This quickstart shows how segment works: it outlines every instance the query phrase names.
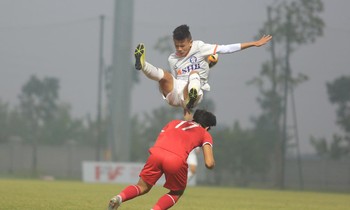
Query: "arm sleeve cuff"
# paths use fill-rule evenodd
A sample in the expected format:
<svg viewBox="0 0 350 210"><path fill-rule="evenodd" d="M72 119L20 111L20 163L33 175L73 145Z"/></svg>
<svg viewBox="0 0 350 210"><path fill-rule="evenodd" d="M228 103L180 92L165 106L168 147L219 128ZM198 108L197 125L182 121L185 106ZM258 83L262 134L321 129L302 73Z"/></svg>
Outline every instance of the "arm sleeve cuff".
<svg viewBox="0 0 350 210"><path fill-rule="evenodd" d="M218 45L217 48L216 52L220 54L224 54L233 53L237 51L241 50L241 44L239 43L235 43L237 44L222 45Z"/></svg>

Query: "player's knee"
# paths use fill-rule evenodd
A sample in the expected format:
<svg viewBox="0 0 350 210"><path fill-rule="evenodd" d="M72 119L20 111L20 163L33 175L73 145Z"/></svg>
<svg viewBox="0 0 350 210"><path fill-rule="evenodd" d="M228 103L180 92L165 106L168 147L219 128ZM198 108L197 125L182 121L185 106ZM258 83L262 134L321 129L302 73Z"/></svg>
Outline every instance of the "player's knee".
<svg viewBox="0 0 350 210"><path fill-rule="evenodd" d="M192 71L189 76L189 80L200 80L200 77L198 72L194 71Z"/></svg>
<svg viewBox="0 0 350 210"><path fill-rule="evenodd" d="M193 71L192 72L191 70L190 75L197 75L195 74L199 75L199 72L195 70Z"/></svg>
<svg viewBox="0 0 350 210"><path fill-rule="evenodd" d="M185 190L178 190L176 191L171 191L167 194L174 196L178 196L179 197L183 195L184 191Z"/></svg>
<svg viewBox="0 0 350 210"><path fill-rule="evenodd" d="M159 88L160 92L164 95L165 98L173 89L173 85L172 81L167 80L163 79L159 81Z"/></svg>
<svg viewBox="0 0 350 210"><path fill-rule="evenodd" d="M152 189L152 185L147 183L148 182L145 182L141 177L139 181L137 184L138 189L140 190L140 194L142 195L147 193Z"/></svg>

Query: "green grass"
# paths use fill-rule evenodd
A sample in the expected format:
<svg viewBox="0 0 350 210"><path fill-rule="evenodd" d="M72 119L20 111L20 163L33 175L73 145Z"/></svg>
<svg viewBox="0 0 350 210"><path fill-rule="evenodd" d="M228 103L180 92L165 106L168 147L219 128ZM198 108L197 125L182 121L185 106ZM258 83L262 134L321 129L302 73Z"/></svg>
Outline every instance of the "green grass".
<svg viewBox="0 0 350 210"><path fill-rule="evenodd" d="M205 187L189 187L186 191L184 195L172 209L177 210L183 209L190 210L263 210L350 210L350 194L288 191L260 190L229 188ZM21 209L32 210L92 210L105 209L110 198L124 188L127 185L105 184L89 184L76 181L50 181L30 180L0 179L0 210L17 210ZM122 204L120 210L142 209L149 210L158 199L162 195L168 191L160 186L156 186L148 194Z"/></svg>

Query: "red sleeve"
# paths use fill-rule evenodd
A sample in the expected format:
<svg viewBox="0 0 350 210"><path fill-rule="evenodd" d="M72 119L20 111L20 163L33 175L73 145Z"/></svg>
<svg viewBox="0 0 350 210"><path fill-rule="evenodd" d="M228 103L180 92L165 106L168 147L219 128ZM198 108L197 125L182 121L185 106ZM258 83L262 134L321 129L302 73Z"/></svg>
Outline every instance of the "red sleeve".
<svg viewBox="0 0 350 210"><path fill-rule="evenodd" d="M213 142L212 137L209 132L205 131L204 134L203 140L202 142L202 146L206 144L210 144L208 145L213 146Z"/></svg>

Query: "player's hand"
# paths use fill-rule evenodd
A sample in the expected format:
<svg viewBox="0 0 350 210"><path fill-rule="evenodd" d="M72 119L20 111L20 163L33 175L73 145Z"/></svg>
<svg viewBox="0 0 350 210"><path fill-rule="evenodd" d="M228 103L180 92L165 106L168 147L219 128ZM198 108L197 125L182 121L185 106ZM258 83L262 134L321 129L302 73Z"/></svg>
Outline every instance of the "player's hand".
<svg viewBox="0 0 350 210"><path fill-rule="evenodd" d="M255 46L258 47L259 47L266 44L267 43L272 39L272 36L270 35L263 35L261 39L257 41L256 40Z"/></svg>

